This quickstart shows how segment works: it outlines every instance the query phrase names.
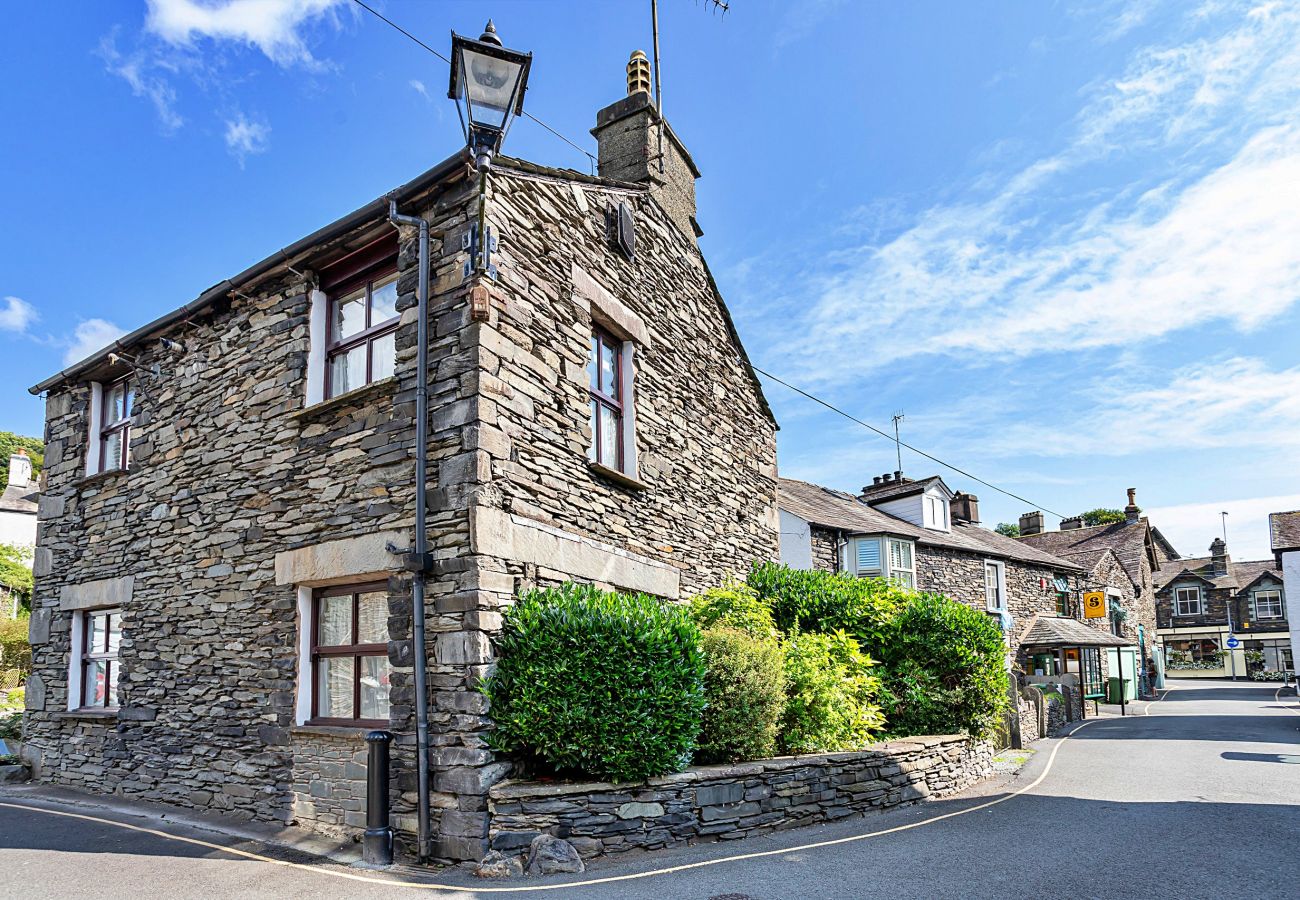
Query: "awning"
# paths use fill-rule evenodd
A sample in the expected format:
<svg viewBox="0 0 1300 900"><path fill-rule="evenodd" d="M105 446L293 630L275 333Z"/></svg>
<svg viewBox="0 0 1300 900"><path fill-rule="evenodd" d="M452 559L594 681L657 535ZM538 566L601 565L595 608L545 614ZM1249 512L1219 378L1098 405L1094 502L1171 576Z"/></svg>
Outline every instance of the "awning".
<svg viewBox="0 0 1300 900"><path fill-rule="evenodd" d="M1084 646L1107 647L1134 646L1132 641L1088 626L1075 619L1064 617L1038 614L1034 617L1020 641L1021 646L1080 647Z"/></svg>

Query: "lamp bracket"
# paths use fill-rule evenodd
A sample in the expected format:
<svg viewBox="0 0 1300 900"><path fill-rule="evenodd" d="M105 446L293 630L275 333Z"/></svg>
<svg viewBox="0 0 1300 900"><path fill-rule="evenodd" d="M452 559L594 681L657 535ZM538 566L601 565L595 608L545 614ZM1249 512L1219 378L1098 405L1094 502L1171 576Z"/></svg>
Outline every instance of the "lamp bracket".
<svg viewBox="0 0 1300 900"><path fill-rule="evenodd" d="M498 276L497 267L491 262L492 254L497 251L499 244L497 237L490 226L485 227L486 241L480 243L477 223L472 223L461 239L461 249L469 253L469 257L463 265L463 277L467 278L477 271L485 273L489 278L495 281Z"/></svg>

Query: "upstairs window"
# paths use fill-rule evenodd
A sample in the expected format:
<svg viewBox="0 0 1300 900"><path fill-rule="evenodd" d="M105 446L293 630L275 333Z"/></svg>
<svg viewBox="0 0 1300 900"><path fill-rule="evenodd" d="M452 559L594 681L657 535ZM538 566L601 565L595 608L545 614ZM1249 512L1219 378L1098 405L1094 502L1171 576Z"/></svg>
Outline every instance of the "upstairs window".
<svg viewBox="0 0 1300 900"><path fill-rule="evenodd" d="M131 378L125 378L103 387L99 434L100 453L99 472L129 469L131 433L134 411L135 389Z"/></svg>
<svg viewBox="0 0 1300 900"><path fill-rule="evenodd" d="M1007 609L1004 567L1002 563L986 560L984 570L984 579L986 603L986 609L991 612L1003 612Z"/></svg>
<svg viewBox="0 0 1300 900"><path fill-rule="evenodd" d="M933 529L948 530L948 520L949 504L941 497L937 497L926 494L924 499L925 503L925 526Z"/></svg>
<svg viewBox="0 0 1300 900"><path fill-rule="evenodd" d="M1175 589L1175 616L1195 616L1201 614L1201 596L1199 587L1179 587Z"/></svg>
<svg viewBox="0 0 1300 900"><path fill-rule="evenodd" d="M631 380L626 358L629 345L600 328L593 330L588 370L589 378L591 443L588 456L591 461L613 470L629 473L626 426L627 403Z"/></svg>
<svg viewBox="0 0 1300 900"><path fill-rule="evenodd" d="M1284 616L1281 591L1275 590L1260 590L1253 593L1254 616L1258 619L1279 619Z"/></svg>
<svg viewBox="0 0 1300 900"><path fill-rule="evenodd" d="M1054 580L1054 585L1057 614L1063 616L1072 616L1072 608L1068 578L1064 577L1056 577Z"/></svg>
<svg viewBox="0 0 1300 900"><path fill-rule="evenodd" d="M313 597L311 648L312 692L312 723L373 726L387 726L389 717L390 664L388 657L388 597L386 584L373 584L351 587L338 587L318 590Z"/></svg>
<svg viewBox="0 0 1300 900"><path fill-rule="evenodd" d="M396 309L397 295L397 274L391 272L334 293L329 299L325 397L334 397L392 376L395 369L395 337L400 318Z"/></svg>

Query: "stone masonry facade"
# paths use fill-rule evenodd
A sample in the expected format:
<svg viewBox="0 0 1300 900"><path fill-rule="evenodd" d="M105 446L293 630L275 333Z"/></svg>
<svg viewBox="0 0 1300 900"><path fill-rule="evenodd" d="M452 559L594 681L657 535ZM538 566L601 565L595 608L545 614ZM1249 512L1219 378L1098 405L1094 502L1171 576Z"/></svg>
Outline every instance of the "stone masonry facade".
<svg viewBox="0 0 1300 900"><path fill-rule="evenodd" d="M491 789L492 848L507 854L524 852L539 833L567 840L586 858L711 841L735 839L829 821L952 794L992 774L993 746L958 735L913 738L881 744L863 751L793 756L737 764L700 767L634 784L580 784L500 783Z"/></svg>
<svg viewBox="0 0 1300 900"><path fill-rule="evenodd" d="M257 820L354 833L363 823L362 730L321 729L300 723L302 598L313 585L380 581L387 589L395 807L400 840L410 849L416 800L411 635L411 576L388 546L409 547L412 539L417 257L415 229L403 227L397 241L399 328L394 376L314 406L306 403L314 264L390 230L384 210L166 330L172 349L151 338L132 348L140 378L130 471L84 477L90 382L122 374L103 366L49 389L46 428L48 489L42 499L33 624L35 671L28 692L25 745L44 781ZM777 555L775 426L695 241L676 226L647 187L501 160L492 172L485 213L500 243L485 316L473 316L461 238L478 214L477 184L462 166L402 198L403 210L431 223L429 519L428 645L435 857L447 860L479 859L488 844L488 788L511 769L484 744L491 722L478 685L491 670L503 612L522 588L572 578L679 599ZM635 476L616 478L588 464L587 354L594 320L629 332L635 342ZM123 609L118 710L85 712L67 701L73 615L109 605ZM607 240L607 210L628 203L637 227L636 257L629 259Z"/></svg>

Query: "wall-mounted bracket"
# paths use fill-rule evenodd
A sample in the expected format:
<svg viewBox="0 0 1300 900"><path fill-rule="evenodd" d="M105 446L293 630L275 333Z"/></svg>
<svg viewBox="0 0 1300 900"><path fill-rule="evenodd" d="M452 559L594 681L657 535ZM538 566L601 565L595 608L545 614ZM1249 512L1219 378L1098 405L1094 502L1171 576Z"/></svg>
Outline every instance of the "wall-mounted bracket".
<svg viewBox="0 0 1300 900"><path fill-rule="evenodd" d="M476 222L462 235L461 249L469 253L469 259L464 263L463 276L467 278L477 271L485 274L494 281L498 276L497 267L491 262L492 256L498 249L498 239L489 225L485 230L487 240L481 244L479 240L479 231Z"/></svg>

